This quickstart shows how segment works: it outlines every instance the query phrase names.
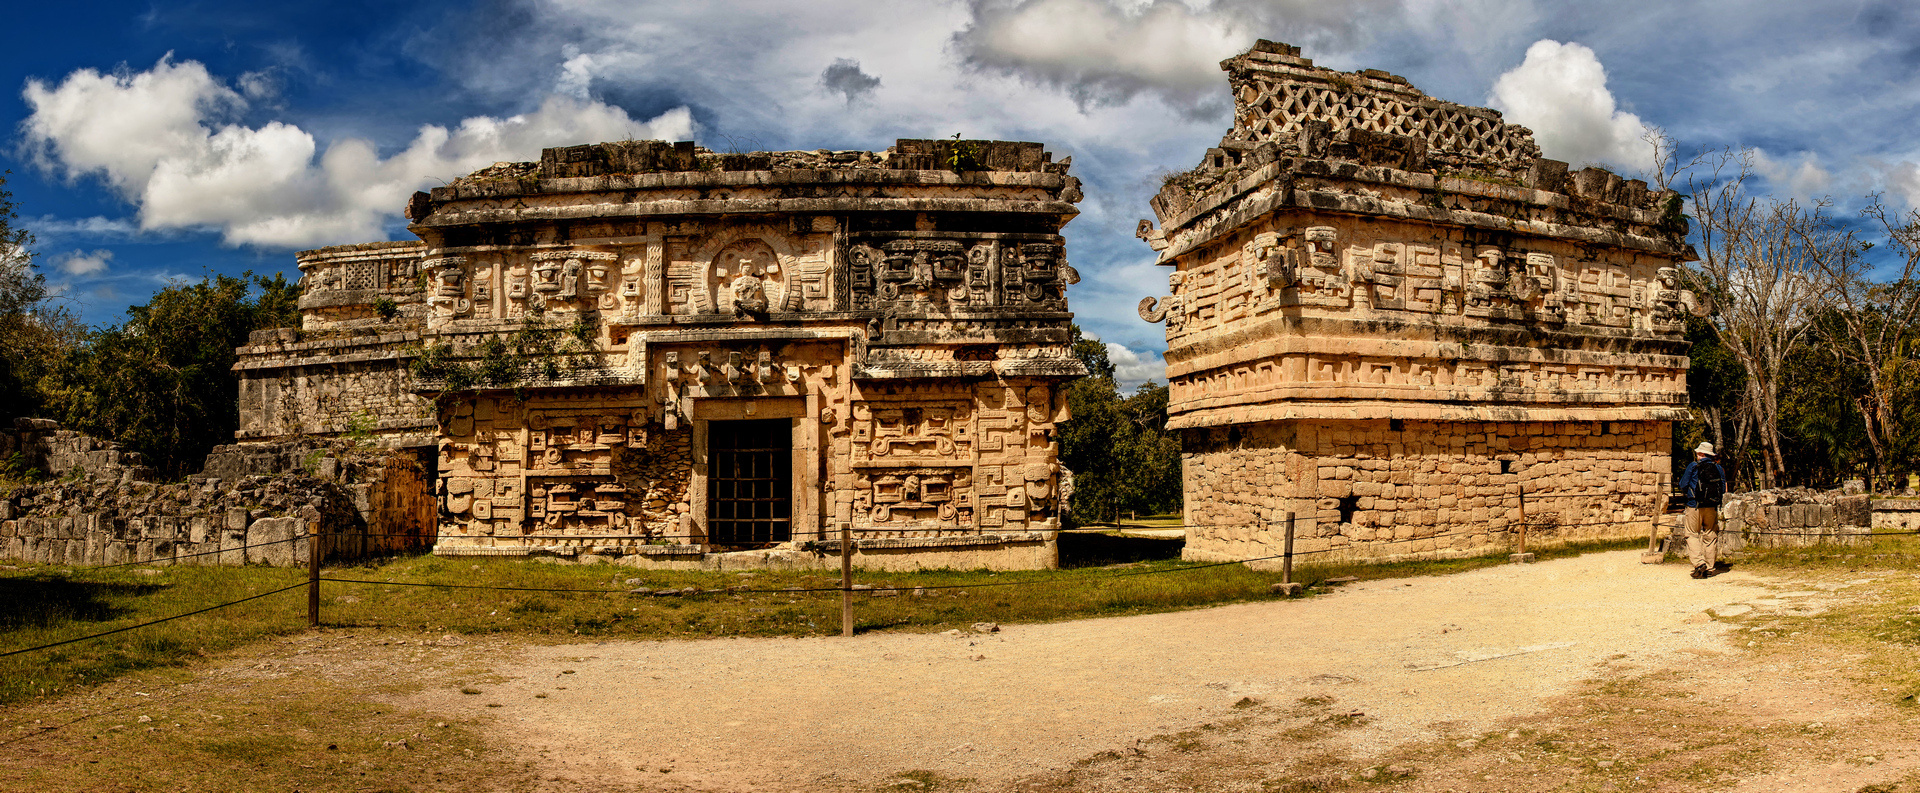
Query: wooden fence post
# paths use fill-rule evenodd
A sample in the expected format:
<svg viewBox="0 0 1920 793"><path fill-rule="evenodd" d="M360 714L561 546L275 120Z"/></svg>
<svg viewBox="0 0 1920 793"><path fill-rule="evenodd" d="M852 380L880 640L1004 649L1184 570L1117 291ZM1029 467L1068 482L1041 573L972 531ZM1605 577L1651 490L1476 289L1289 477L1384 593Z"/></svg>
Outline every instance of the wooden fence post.
<svg viewBox="0 0 1920 793"><path fill-rule="evenodd" d="M1518 547L1517 552L1510 554L1510 563L1528 563L1534 561L1534 555L1526 551L1528 524L1526 513L1525 494L1524 484L1519 484L1518 488L1519 496L1519 516L1520 524L1518 534Z"/></svg>
<svg viewBox="0 0 1920 793"><path fill-rule="evenodd" d="M850 528L850 523L840 523L842 611L842 637L850 637L854 636L854 628L852 598L852 577L851 573L852 551Z"/></svg>
<svg viewBox="0 0 1920 793"><path fill-rule="evenodd" d="M309 569L308 606L309 628L318 628L320 623L320 575L322 555L322 524L317 521L309 523Z"/></svg>
<svg viewBox="0 0 1920 793"><path fill-rule="evenodd" d="M1303 590L1303 586L1292 581L1292 575L1296 519L1294 512L1289 511L1284 514L1284 539L1282 561L1282 582L1271 586L1273 593L1289 597L1297 595Z"/></svg>
<svg viewBox="0 0 1920 793"><path fill-rule="evenodd" d="M1283 573L1283 583L1291 585L1292 581L1295 531L1296 521L1294 512L1286 512L1284 546Z"/></svg>

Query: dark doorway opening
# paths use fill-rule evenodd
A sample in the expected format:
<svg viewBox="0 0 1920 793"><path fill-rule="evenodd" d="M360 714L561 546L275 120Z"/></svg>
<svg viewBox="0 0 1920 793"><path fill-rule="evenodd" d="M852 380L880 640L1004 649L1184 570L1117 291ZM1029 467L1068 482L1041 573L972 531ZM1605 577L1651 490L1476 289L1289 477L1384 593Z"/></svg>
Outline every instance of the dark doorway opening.
<svg viewBox="0 0 1920 793"><path fill-rule="evenodd" d="M792 453L790 419L715 421L708 424L708 487L707 512L709 541L716 545L751 546L785 542L791 539Z"/></svg>

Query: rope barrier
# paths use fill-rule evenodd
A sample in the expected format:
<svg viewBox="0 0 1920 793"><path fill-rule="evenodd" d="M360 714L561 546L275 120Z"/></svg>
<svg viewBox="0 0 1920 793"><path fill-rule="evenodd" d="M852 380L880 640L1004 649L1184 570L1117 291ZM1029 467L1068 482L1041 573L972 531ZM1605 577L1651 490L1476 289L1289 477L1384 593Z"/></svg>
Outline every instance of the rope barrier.
<svg viewBox="0 0 1920 793"><path fill-rule="evenodd" d="M0 658L29 653L89 640L163 623L220 609L300 588L308 587L308 582L303 581L296 584L229 602L130 626L115 629L91 635L55 642L34 647L14 650L0 653Z"/></svg>

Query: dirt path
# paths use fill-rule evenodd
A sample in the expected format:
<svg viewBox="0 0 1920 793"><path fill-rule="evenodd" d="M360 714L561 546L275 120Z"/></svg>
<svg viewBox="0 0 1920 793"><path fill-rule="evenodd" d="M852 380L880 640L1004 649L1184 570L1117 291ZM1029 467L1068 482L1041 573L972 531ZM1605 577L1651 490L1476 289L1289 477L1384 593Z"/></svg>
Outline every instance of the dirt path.
<svg viewBox="0 0 1920 793"><path fill-rule="evenodd" d="M493 718L492 737L541 762L543 774L578 787L682 786L720 790L806 790L877 786L910 769L997 785L1233 717L1254 701L1281 703L1319 696L1365 715L1365 726L1345 734L1350 746L1382 748L1486 729L1541 709L1546 698L1572 691L1608 663L1648 668L1727 649L1730 626L1705 613L1769 596L1765 581L1737 572L1698 582L1676 566L1641 566L1635 552L1616 552L1425 579L1358 583L1329 596L1165 614L1007 628L991 635L894 634L841 638L606 643L529 648L494 666L500 680L478 697L439 687L409 698L408 706L470 718ZM1791 599L1814 609L1825 592Z"/></svg>
<svg viewBox="0 0 1920 793"><path fill-rule="evenodd" d="M1920 793L1920 586L1911 572L1816 566L1771 578L1739 572L1695 582L1680 565L1642 566L1630 551L1436 577L1355 583L1326 596L1145 616L1006 627L1001 633L542 645L507 635L463 637L341 627L257 643L189 668L136 673L72 696L0 709L0 790L276 790L561 793L713 791L951 791L957 793L1253 792L1538 793L1729 790L1745 793Z"/></svg>

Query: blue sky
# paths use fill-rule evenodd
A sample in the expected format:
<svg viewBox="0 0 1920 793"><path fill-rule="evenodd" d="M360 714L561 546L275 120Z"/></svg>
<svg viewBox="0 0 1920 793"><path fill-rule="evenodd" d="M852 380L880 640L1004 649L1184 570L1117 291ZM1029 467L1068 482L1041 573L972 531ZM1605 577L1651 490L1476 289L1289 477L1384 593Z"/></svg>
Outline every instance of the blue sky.
<svg viewBox="0 0 1920 793"><path fill-rule="evenodd" d="M169 279L248 270L294 274L292 251L321 245L405 237L400 212L407 194L498 160L533 160L541 147L628 137L692 138L711 148L883 148L899 137L974 137L1043 141L1087 183L1083 214L1068 227L1069 257L1085 279L1069 295L1084 327L1109 343L1126 381L1158 377L1161 330L1133 316L1139 297L1165 292L1164 274L1132 232L1162 174L1191 167L1229 125L1226 85L1216 62L1263 37L1299 44L1322 66L1388 69L1441 99L1497 107L1534 129L1548 156L1635 173L1647 165L1640 129L1658 124L1688 147L1755 146L1761 189L1802 198L1831 194L1844 214L1874 191L1902 211L1920 202L1920 9L1911 3L1665 2L1562 3L1526 0L977 0L657 3L605 0L305 4L159 1L136 3L34 4L13 11L0 36L0 117L7 140L0 150L25 225L38 235L38 264L88 323L111 323Z"/></svg>

